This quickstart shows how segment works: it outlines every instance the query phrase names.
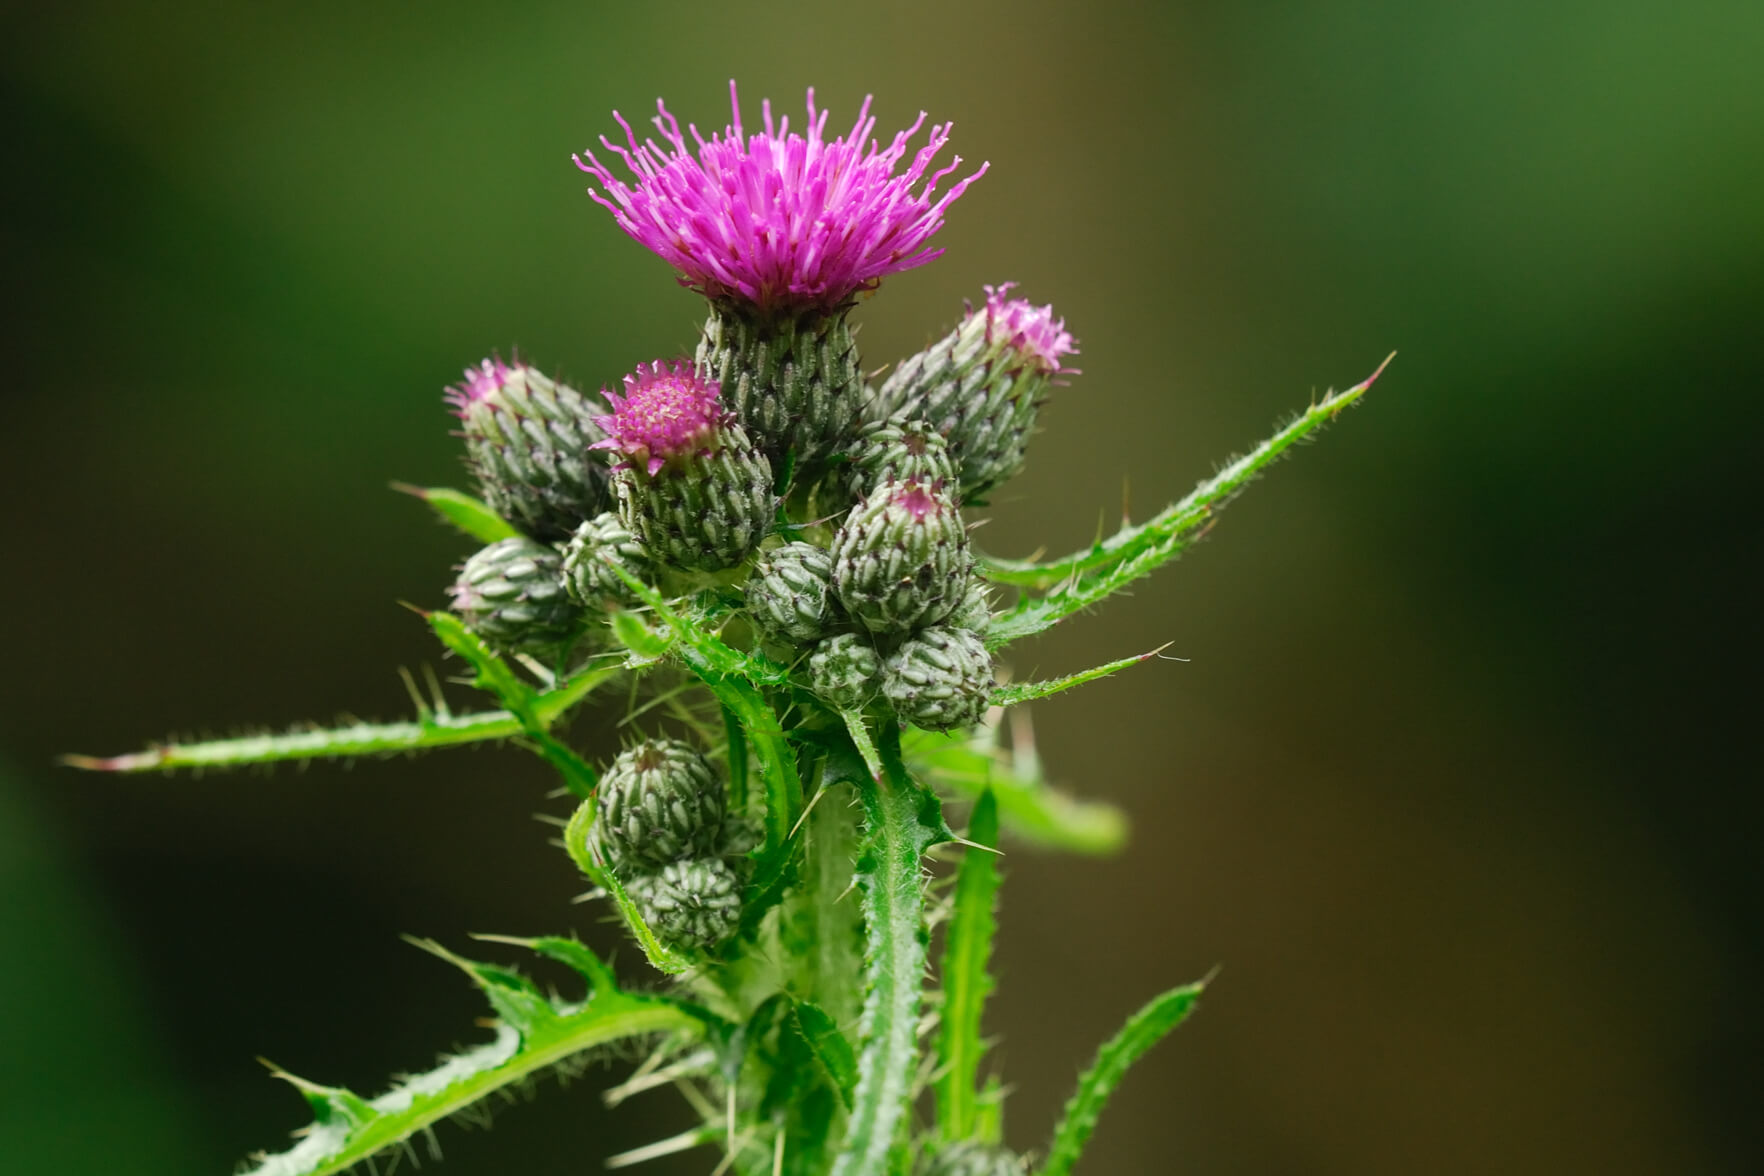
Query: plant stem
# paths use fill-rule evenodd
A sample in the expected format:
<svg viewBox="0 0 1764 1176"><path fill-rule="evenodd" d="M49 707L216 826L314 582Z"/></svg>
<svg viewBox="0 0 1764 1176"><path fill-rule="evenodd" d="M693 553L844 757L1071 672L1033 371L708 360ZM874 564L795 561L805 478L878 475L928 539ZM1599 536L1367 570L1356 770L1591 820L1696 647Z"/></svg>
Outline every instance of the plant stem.
<svg viewBox="0 0 1764 1176"><path fill-rule="evenodd" d="M931 844L946 837L934 798L912 780L901 758L898 724L891 714L880 717L877 744L883 773L860 789L867 826L857 873L866 925L866 992L861 1016L857 1087L847 1133L831 1170L833 1176L879 1176L888 1170L889 1154L910 1093L917 1060L916 1029L926 957L922 855Z"/></svg>

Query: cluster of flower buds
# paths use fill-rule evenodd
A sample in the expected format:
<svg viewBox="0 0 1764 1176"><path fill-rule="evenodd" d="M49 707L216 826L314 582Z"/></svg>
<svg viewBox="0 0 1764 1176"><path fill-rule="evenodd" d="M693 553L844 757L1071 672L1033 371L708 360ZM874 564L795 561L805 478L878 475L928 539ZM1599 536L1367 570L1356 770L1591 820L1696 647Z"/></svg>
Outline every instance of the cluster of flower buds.
<svg viewBox="0 0 1764 1176"><path fill-rule="evenodd" d="M732 851L742 849L740 834L727 810L726 788L710 763L691 746L671 739L653 739L624 750L610 765L599 784L595 821L589 833L595 855L615 873L652 931L668 947L698 952L712 951L733 934L739 922L743 881L739 867L731 862Z"/></svg>
<svg viewBox="0 0 1764 1176"><path fill-rule="evenodd" d="M961 161L935 168L951 128L933 125L928 145L908 150L924 119L889 140L876 137L867 101L847 135L832 136L810 93L807 122L799 134L765 108L763 131L744 131L732 90L733 122L720 134L687 138L664 106L655 122L663 140L600 141L634 177L621 180L591 152L577 162L600 183L592 193L629 235L662 256L709 304L695 358L646 362L595 399L521 364L484 359L449 393L484 502L519 532L467 560L452 593L461 618L492 647L565 667L579 649L598 653L609 615L643 606L643 583L667 598L739 590L754 643L787 660L826 707L847 711L874 707L916 727L948 731L980 722L994 686L984 635L992 614L961 514L1021 468L1039 403L1075 347L1061 320L996 286L947 336L898 364L880 386L868 388L848 314L885 277L938 257L929 243L949 207L986 168L937 190ZM662 940L707 952L730 935L739 917L741 850L720 779L686 744L655 739L625 751L602 782L593 844Z"/></svg>

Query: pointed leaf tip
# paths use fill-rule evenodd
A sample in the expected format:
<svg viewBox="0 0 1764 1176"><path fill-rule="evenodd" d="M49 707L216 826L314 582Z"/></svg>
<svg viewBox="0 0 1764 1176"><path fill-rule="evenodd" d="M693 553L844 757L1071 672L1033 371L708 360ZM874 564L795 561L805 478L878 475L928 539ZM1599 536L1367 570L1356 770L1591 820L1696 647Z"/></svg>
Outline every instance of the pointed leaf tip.
<svg viewBox="0 0 1764 1176"><path fill-rule="evenodd" d="M574 938L559 936L526 938L488 934L474 934L470 937L478 941L501 943L522 947L563 964L580 974L587 982L590 993L617 991L615 975L612 969L584 944Z"/></svg>
<svg viewBox="0 0 1764 1176"><path fill-rule="evenodd" d="M295 1075L266 1058L260 1057L256 1060L268 1069L272 1077L292 1085L305 1099L318 1123L325 1124L340 1120L352 1126L357 1126L371 1119L375 1113L368 1101L344 1087L331 1087Z"/></svg>
<svg viewBox="0 0 1764 1176"><path fill-rule="evenodd" d="M166 756L163 749L154 747L145 751L110 757L96 757L74 753L64 754L56 757L55 761L58 765L82 771L113 773L123 773L150 770L164 763Z"/></svg>
<svg viewBox="0 0 1764 1176"><path fill-rule="evenodd" d="M447 487L425 488L401 482L391 482L392 490L420 499L432 508L440 520L452 526L469 537L487 544L519 535L519 531L484 502L459 490Z"/></svg>

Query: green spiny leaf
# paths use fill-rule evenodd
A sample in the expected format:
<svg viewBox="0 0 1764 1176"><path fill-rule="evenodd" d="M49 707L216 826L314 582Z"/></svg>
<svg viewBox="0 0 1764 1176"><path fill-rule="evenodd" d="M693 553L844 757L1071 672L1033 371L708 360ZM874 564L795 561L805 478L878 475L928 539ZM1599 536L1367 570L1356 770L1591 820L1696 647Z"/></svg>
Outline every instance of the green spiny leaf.
<svg viewBox="0 0 1764 1176"><path fill-rule="evenodd" d="M528 938L482 934L471 936L479 941L501 943L519 946L566 965L584 978L590 992L615 990L618 986L612 969L584 944L572 937L548 936Z"/></svg>
<svg viewBox="0 0 1764 1176"><path fill-rule="evenodd" d="M517 536L521 533L480 500L458 490L444 487L426 488L394 482L394 489L425 501L442 519L470 537L486 545L508 538Z"/></svg>
<svg viewBox="0 0 1764 1176"><path fill-rule="evenodd" d="M407 942L459 968L484 994L501 1021L514 1027L524 1038L556 1015L551 1003L531 980L512 968L473 960L455 954L435 941L406 936Z"/></svg>
<svg viewBox="0 0 1764 1176"><path fill-rule="evenodd" d="M995 617L984 636L988 647L995 648L1046 629L1073 614L1114 594L1182 553L1196 536L1239 491L1291 448L1327 425L1344 409L1358 400L1384 370L1383 365L1371 377L1343 392L1328 395L1242 457L1235 459L1181 500L1138 526L1125 526L1114 535L1062 559L1044 563L981 557L981 572L994 582L1047 591L1042 597L1025 597L1016 607Z"/></svg>
<svg viewBox="0 0 1764 1176"><path fill-rule="evenodd" d="M851 1110L853 1089L857 1080L856 1056L849 1042L828 1013L812 1001L798 1001L793 1007L789 1025L804 1041L823 1076L847 1110Z"/></svg>
<svg viewBox="0 0 1764 1176"><path fill-rule="evenodd" d="M284 732L189 743L161 743L143 751L114 757L64 756L60 762L83 770L134 773L183 769L220 769L312 759L348 759L416 752L517 737L525 732L522 720L504 709L460 715L424 704L415 720L386 723L355 722L330 728L315 726ZM531 701L530 717L547 727L574 708L594 689L622 671L615 664L586 667Z"/></svg>
<svg viewBox="0 0 1764 1176"><path fill-rule="evenodd" d="M1038 846L1091 855L1106 855L1118 851L1126 842L1127 818L1119 808L1105 803L1077 799L1045 783L1038 769L1030 772L1007 761L985 736L979 741L964 735L948 736L916 731L909 733L908 753L916 772L929 781L949 790L976 797L990 788L997 802L1001 824L1012 834Z"/></svg>
<svg viewBox="0 0 1764 1176"><path fill-rule="evenodd" d="M1040 1176L1066 1176L1082 1152L1110 1095L1129 1067L1186 1018L1194 1008L1206 982L1197 982L1162 993L1133 1015L1115 1037L1101 1047L1091 1068L1081 1077L1078 1088L1066 1105Z"/></svg>
<svg viewBox="0 0 1764 1176"><path fill-rule="evenodd" d="M143 751L110 757L67 755L60 758L63 764L83 770L126 773L236 767L311 759L348 758L391 754L509 738L521 734L520 722L504 710L469 715L438 717L391 723L361 723L189 743L155 744Z"/></svg>
<svg viewBox="0 0 1764 1176"><path fill-rule="evenodd" d="M854 746L861 757L870 774L871 780L880 781L883 777L884 771L876 745L870 734L863 715L856 711L841 710L839 713Z"/></svg>
<svg viewBox="0 0 1764 1176"><path fill-rule="evenodd" d="M679 974L688 970L692 963L685 956L662 944L649 927L617 877L593 858L589 845L589 834L595 815L595 798L584 798L565 828L564 841L566 850L581 872L609 895L651 964L665 974Z"/></svg>
<svg viewBox="0 0 1764 1176"><path fill-rule="evenodd" d="M405 1080L373 1100L291 1078L313 1106L316 1120L292 1150L260 1159L244 1176L324 1176L345 1171L513 1083L528 1079L584 1050L622 1038L661 1033L698 1037L709 1029L701 1014L665 999L628 994L611 987L595 990L585 1002L565 1003L550 1001L510 971L448 955L449 959L467 970L499 1010L512 1007L527 1023L524 1029L504 1017L497 1026L495 1040L454 1056L432 1070Z"/></svg>
<svg viewBox="0 0 1764 1176"><path fill-rule="evenodd" d="M1009 706L1049 696L1102 678L1155 657L1169 646L1167 644L1155 650L1112 662L1060 678L1040 681L1005 685L995 689L991 698L993 705Z"/></svg>
<svg viewBox="0 0 1764 1176"><path fill-rule="evenodd" d="M981 1024L985 1001L995 985L987 970L995 928L994 908L1000 882L997 855L982 849L967 849L957 876L952 919L947 932L941 970L944 996L939 1043L939 1074L935 1088L939 1134L947 1141L965 1140L975 1134L977 1112L976 1093L982 1051ZM991 790L983 791L970 817L967 839L978 846L995 847L999 828L997 806Z"/></svg>
<svg viewBox="0 0 1764 1176"><path fill-rule="evenodd" d="M549 733L550 720L540 708L540 694L516 674L514 670L456 617L445 612L430 612L425 617L442 643L470 663L476 671L475 684L493 695L520 723L523 734L532 744L535 751L558 771L568 788L579 797L591 796L599 778L595 770L571 749Z"/></svg>

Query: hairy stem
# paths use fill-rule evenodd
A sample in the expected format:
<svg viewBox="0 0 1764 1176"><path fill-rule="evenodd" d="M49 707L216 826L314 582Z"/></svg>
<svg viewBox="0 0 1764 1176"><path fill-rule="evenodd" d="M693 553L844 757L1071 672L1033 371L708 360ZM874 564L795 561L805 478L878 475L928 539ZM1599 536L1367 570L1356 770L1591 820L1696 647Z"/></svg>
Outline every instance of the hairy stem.
<svg viewBox="0 0 1764 1176"><path fill-rule="evenodd" d="M860 790L867 826L857 872L866 925L865 996L859 1027L858 1078L848 1130L831 1169L833 1176L879 1176L888 1170L889 1155L910 1091L917 1060L915 1036L926 957L922 855L931 844L948 837L934 798L911 779L901 758L898 724L891 714L882 717L877 745L883 772Z"/></svg>

